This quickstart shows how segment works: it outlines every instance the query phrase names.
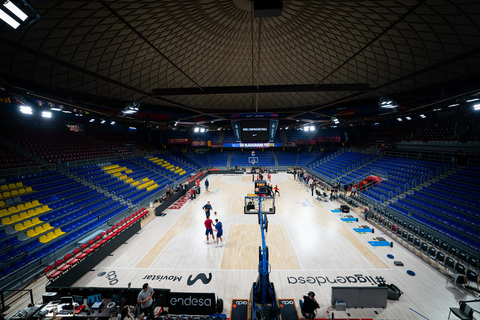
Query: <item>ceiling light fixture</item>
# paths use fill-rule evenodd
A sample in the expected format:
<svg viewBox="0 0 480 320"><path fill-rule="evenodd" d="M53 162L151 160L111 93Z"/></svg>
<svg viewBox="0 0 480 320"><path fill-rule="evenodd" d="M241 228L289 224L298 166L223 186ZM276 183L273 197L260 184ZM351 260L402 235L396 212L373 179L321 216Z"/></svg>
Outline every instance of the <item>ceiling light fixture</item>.
<svg viewBox="0 0 480 320"><path fill-rule="evenodd" d="M421 114L420 117L424 119L427 117L423 114Z"/></svg>
<svg viewBox="0 0 480 320"><path fill-rule="evenodd" d="M473 98L465 101L466 102L472 102L477 101L480 99L478 98Z"/></svg>
<svg viewBox="0 0 480 320"><path fill-rule="evenodd" d="M49 111L43 111L42 113L42 117L46 118L50 118L52 117L52 113Z"/></svg>
<svg viewBox="0 0 480 320"><path fill-rule="evenodd" d="M397 120L401 122L402 121L404 120L401 118L397 118Z"/></svg>
<svg viewBox="0 0 480 320"><path fill-rule="evenodd" d="M10 1L6 1L3 5L11 12L19 18L20 20L24 21L29 17L24 12L13 3Z"/></svg>
<svg viewBox="0 0 480 320"><path fill-rule="evenodd" d="M20 26L20 23L19 23L9 15L2 10L0 8L0 19L2 20L13 28L16 29Z"/></svg>
<svg viewBox="0 0 480 320"><path fill-rule="evenodd" d="M479 111L480 109L480 104L475 104L477 105L473 105L475 111Z"/></svg>
<svg viewBox="0 0 480 320"><path fill-rule="evenodd" d="M21 113L25 114L29 114L29 115L33 114L33 109L29 106L20 106L19 108Z"/></svg>
<svg viewBox="0 0 480 320"><path fill-rule="evenodd" d="M115 123L115 121L111 121L110 124L110 125L114 125Z"/></svg>
<svg viewBox="0 0 480 320"><path fill-rule="evenodd" d="M386 97L381 97L379 100L378 106L382 108L394 108L398 107L398 106L397 102L393 100Z"/></svg>

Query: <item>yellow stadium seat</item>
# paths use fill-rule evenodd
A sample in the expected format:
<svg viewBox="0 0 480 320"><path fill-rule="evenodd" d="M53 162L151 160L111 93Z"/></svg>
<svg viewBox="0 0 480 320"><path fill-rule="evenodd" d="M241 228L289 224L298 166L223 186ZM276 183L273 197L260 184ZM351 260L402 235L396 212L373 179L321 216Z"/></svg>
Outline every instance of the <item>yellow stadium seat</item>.
<svg viewBox="0 0 480 320"><path fill-rule="evenodd" d="M47 223L43 225L43 230L46 231L53 229L49 223Z"/></svg>
<svg viewBox="0 0 480 320"><path fill-rule="evenodd" d="M32 208L32 203L30 202L26 202L24 205L26 209L28 209Z"/></svg>
<svg viewBox="0 0 480 320"><path fill-rule="evenodd" d="M16 214L12 216L11 217L12 224L13 223L20 221L20 216L18 214Z"/></svg>
<svg viewBox="0 0 480 320"><path fill-rule="evenodd" d="M49 205L46 205L42 206L43 213L44 212L46 212L52 210L47 206Z"/></svg>
<svg viewBox="0 0 480 320"><path fill-rule="evenodd" d="M9 190L8 185L2 185L0 190L3 191L8 190L8 188Z"/></svg>
<svg viewBox="0 0 480 320"><path fill-rule="evenodd" d="M23 211L26 209L24 204L20 204L16 206L18 207L17 208L18 212Z"/></svg>
<svg viewBox="0 0 480 320"><path fill-rule="evenodd" d="M43 226L39 226L34 229L35 230L35 234L37 235L43 233L44 231L42 227Z"/></svg>
<svg viewBox="0 0 480 320"><path fill-rule="evenodd" d="M11 196L17 196L19 194L18 190L12 190L11 192Z"/></svg>
<svg viewBox="0 0 480 320"><path fill-rule="evenodd" d="M61 236L62 235L66 233L64 232L59 228L58 230L57 228L54 232L54 233L56 236L57 237Z"/></svg>
<svg viewBox="0 0 480 320"><path fill-rule="evenodd" d="M50 241L56 238L57 236L53 233L55 232L50 232L47 234L47 238L50 239L47 241Z"/></svg>
<svg viewBox="0 0 480 320"><path fill-rule="evenodd" d="M32 238L36 236L38 234L36 234L34 229L31 229L27 231L26 234L28 237L32 237Z"/></svg>
<svg viewBox="0 0 480 320"><path fill-rule="evenodd" d="M29 218L29 216L27 212L25 211L24 211L20 213L20 220L24 220Z"/></svg>
<svg viewBox="0 0 480 320"><path fill-rule="evenodd" d="M38 200L35 200L31 203L32 207L36 207L41 205Z"/></svg>
<svg viewBox="0 0 480 320"><path fill-rule="evenodd" d="M33 190L31 187L27 187L26 190L27 193L30 192L34 191Z"/></svg>
<svg viewBox="0 0 480 320"><path fill-rule="evenodd" d="M0 201L0 207L1 207L5 206L5 202L3 201L4 200Z"/></svg>
<svg viewBox="0 0 480 320"><path fill-rule="evenodd" d="M32 209L28 211L28 216L30 217L32 217L38 214L35 212L36 211Z"/></svg>
<svg viewBox="0 0 480 320"><path fill-rule="evenodd" d="M7 208L3 208L5 209L1 209L0 212L0 217L6 216L9 215Z"/></svg>
<svg viewBox="0 0 480 320"><path fill-rule="evenodd" d="M9 225L13 223L14 222L12 222L10 217L5 217L7 218L3 218L1 221L2 224L5 225Z"/></svg>
<svg viewBox="0 0 480 320"><path fill-rule="evenodd" d="M14 206L10 207L8 209L9 214L17 213L18 211L16 207Z"/></svg>
<svg viewBox="0 0 480 320"><path fill-rule="evenodd" d="M19 194L22 194L26 193L26 190L23 188L21 188L18 190Z"/></svg>
<svg viewBox="0 0 480 320"><path fill-rule="evenodd" d="M8 185L8 189L15 189L16 186L15 183L12 183Z"/></svg>
<svg viewBox="0 0 480 320"><path fill-rule="evenodd" d="M43 243L48 243L46 242L50 241L47 237L46 235L42 235L39 239L40 242Z"/></svg>
<svg viewBox="0 0 480 320"><path fill-rule="evenodd" d="M14 228L16 231L21 231L25 229L24 225L22 224L24 223L19 223L15 225Z"/></svg>
<svg viewBox="0 0 480 320"><path fill-rule="evenodd" d="M27 229L33 226L33 224L31 220L27 220L23 222L24 228Z"/></svg>
<svg viewBox="0 0 480 320"><path fill-rule="evenodd" d="M10 191L7 191L3 192L3 198L9 198L11 195Z"/></svg>
<svg viewBox="0 0 480 320"><path fill-rule="evenodd" d="M33 225L37 225L43 222L37 217L32 219L32 223Z"/></svg>
<svg viewBox="0 0 480 320"><path fill-rule="evenodd" d="M36 207L34 211L35 211L35 215L42 214L44 212L41 207Z"/></svg>
<svg viewBox="0 0 480 320"><path fill-rule="evenodd" d="M23 187L23 183L22 182L18 182L17 181L16 186L17 189Z"/></svg>

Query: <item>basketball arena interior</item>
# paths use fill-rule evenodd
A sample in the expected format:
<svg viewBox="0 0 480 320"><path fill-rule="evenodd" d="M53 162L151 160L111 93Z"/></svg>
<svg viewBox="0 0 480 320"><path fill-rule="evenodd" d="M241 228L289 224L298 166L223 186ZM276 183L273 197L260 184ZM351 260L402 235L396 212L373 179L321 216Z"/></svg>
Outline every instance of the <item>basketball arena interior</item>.
<svg viewBox="0 0 480 320"><path fill-rule="evenodd" d="M312 319L480 319L479 259L480 254L480 6L477 0L327 0L321 1L267 0L179 0L175 1L129 0L64 1L0 0L0 313L3 319L88 318L279 320ZM306 310L310 300L319 304L313 312ZM143 301L142 292L152 294Z"/></svg>

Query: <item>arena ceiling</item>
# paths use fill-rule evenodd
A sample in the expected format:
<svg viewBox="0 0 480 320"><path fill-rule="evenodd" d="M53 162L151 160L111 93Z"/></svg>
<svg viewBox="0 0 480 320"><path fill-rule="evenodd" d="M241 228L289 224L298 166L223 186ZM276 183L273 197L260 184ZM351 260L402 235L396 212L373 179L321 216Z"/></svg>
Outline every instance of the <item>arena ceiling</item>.
<svg viewBox="0 0 480 320"><path fill-rule="evenodd" d="M342 112L354 121L378 118L380 114L376 105L380 97L389 96L400 104L399 112L405 113L462 98L480 91L480 6L478 0L341 0L301 1L283 0L283 11L279 17L255 17L251 0L148 0L48 1L29 1L39 18L15 30L0 21L0 76L5 90L33 97L42 97L103 112L106 109L121 110L127 102L140 101L142 110L175 114L170 120L190 120L221 121L239 113L271 113L287 119L300 119L321 122Z"/></svg>

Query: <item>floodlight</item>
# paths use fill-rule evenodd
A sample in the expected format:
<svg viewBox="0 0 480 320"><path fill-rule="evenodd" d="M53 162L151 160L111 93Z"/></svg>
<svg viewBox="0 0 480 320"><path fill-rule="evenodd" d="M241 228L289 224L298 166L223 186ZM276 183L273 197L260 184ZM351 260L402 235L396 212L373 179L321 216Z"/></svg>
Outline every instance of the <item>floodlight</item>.
<svg viewBox="0 0 480 320"><path fill-rule="evenodd" d="M42 111L42 117L46 118L50 118L52 117L52 113L49 111Z"/></svg>
<svg viewBox="0 0 480 320"><path fill-rule="evenodd" d="M411 120L411 117L407 116L406 119L407 120Z"/></svg>
<svg viewBox="0 0 480 320"><path fill-rule="evenodd" d="M16 29L20 26L20 23L19 23L9 15L2 10L0 8L0 19L2 20L13 28Z"/></svg>
<svg viewBox="0 0 480 320"><path fill-rule="evenodd" d="M395 108L398 106L397 102L386 97L380 97L378 105L382 108Z"/></svg>
<svg viewBox="0 0 480 320"><path fill-rule="evenodd" d="M307 126L302 128L304 132L305 131L309 131L309 127Z"/></svg>
<svg viewBox="0 0 480 320"><path fill-rule="evenodd" d="M21 113L28 114L33 114L33 109L29 106L20 106L19 108Z"/></svg>
<svg viewBox="0 0 480 320"><path fill-rule="evenodd" d="M71 114L72 112L68 110L62 110L63 113L66 113Z"/></svg>
<svg viewBox="0 0 480 320"><path fill-rule="evenodd" d="M480 99L478 98L473 98L465 101L466 102L472 102L477 101Z"/></svg>
<svg viewBox="0 0 480 320"><path fill-rule="evenodd" d="M129 127L129 129L134 130L138 129L135 127Z"/></svg>
<svg viewBox="0 0 480 320"><path fill-rule="evenodd" d="M195 133L199 132L199 128L197 127L195 127L194 130Z"/></svg>
<svg viewBox="0 0 480 320"><path fill-rule="evenodd" d="M90 123L92 123L96 120L92 118L92 119L89 120Z"/></svg>
<svg viewBox="0 0 480 320"><path fill-rule="evenodd" d="M51 111L62 111L62 109L61 108L53 107L55 108L50 108Z"/></svg>
<svg viewBox="0 0 480 320"><path fill-rule="evenodd" d="M10 1L6 1L3 5L20 19L20 20L25 21L28 17L23 11Z"/></svg>
<svg viewBox="0 0 480 320"><path fill-rule="evenodd" d="M424 119L427 117L423 114L421 114L420 117Z"/></svg>
<svg viewBox="0 0 480 320"><path fill-rule="evenodd" d="M202 133L206 132L205 131L205 128L201 128L200 131Z"/></svg>
<svg viewBox="0 0 480 320"><path fill-rule="evenodd" d="M457 103L455 103L447 106L450 108L451 107L459 106L459 104Z"/></svg>
<svg viewBox="0 0 480 320"><path fill-rule="evenodd" d="M106 121L107 120L101 120L101 124L104 124Z"/></svg>
<svg viewBox="0 0 480 320"><path fill-rule="evenodd" d="M397 118L397 120L401 122L402 120L403 122L402 118Z"/></svg>
<svg viewBox="0 0 480 320"><path fill-rule="evenodd" d="M475 104L477 105L473 105L475 111L479 111L480 109L480 104Z"/></svg>
<svg viewBox="0 0 480 320"><path fill-rule="evenodd" d="M110 124L113 125L115 124L115 121L111 121Z"/></svg>
<svg viewBox="0 0 480 320"><path fill-rule="evenodd" d="M315 131L315 127L314 126L310 126L310 131Z"/></svg>

